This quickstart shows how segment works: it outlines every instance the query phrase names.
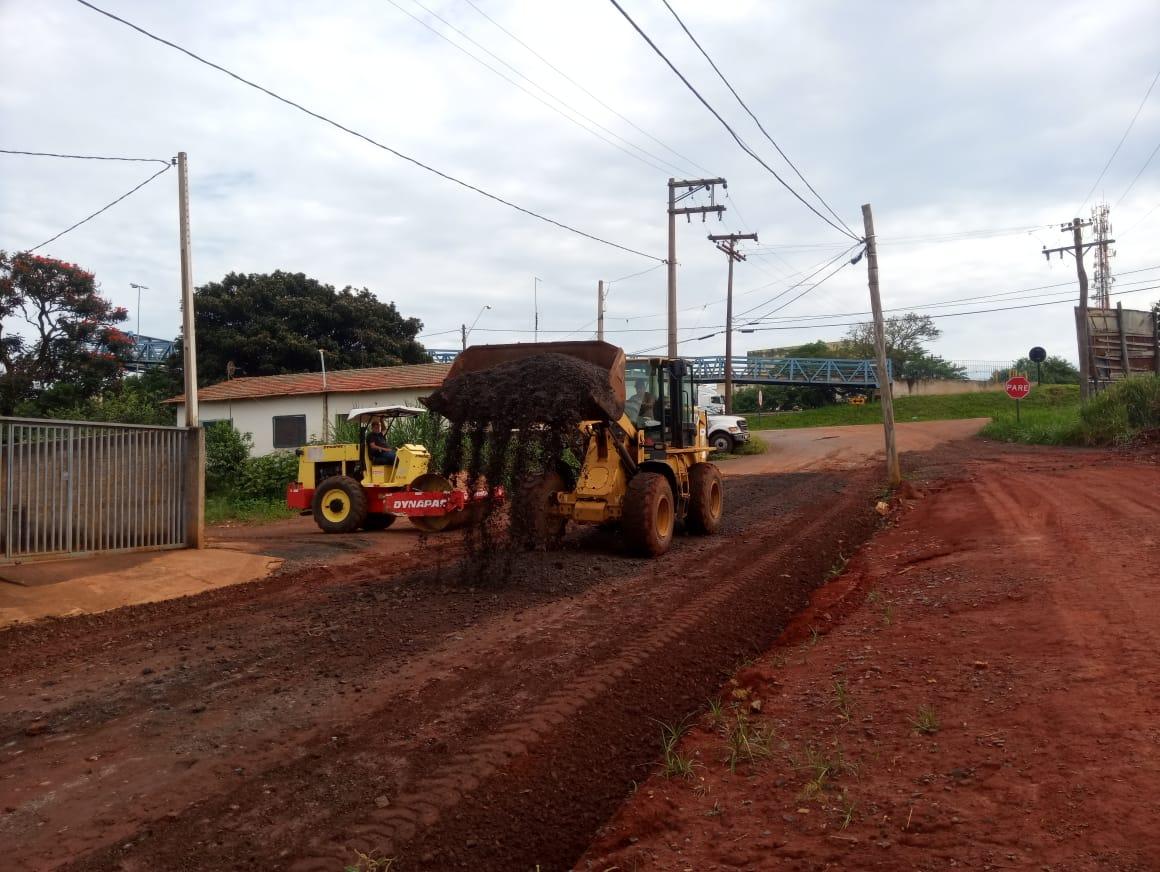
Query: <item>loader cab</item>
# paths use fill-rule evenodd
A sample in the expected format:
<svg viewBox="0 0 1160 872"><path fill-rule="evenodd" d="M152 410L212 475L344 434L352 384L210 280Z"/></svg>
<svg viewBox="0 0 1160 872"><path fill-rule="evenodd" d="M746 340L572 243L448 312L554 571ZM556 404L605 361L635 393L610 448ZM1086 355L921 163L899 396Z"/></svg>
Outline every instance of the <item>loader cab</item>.
<svg viewBox="0 0 1160 872"><path fill-rule="evenodd" d="M696 389L693 383L691 368L684 359L650 358L634 358L626 361L625 380L628 395L624 412L636 427L644 430L646 438L655 445L679 448L695 446L697 441L698 415L696 408Z"/></svg>

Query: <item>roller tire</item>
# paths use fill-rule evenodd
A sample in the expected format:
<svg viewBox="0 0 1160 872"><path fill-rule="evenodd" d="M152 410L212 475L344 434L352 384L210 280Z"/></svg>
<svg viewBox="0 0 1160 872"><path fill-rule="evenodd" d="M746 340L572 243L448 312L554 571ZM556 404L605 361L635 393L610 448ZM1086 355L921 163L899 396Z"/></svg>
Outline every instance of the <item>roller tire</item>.
<svg viewBox="0 0 1160 872"><path fill-rule="evenodd" d="M704 462L692 465L689 474L690 498L685 524L690 533L704 535L715 533L719 529L723 515L723 486L721 474L717 466L712 463Z"/></svg>
<svg viewBox="0 0 1160 872"><path fill-rule="evenodd" d="M630 481L625 496L621 528L630 551L640 556L656 557L666 552L671 544L676 524L676 506L672 489L667 479L659 473L649 472L638 472Z"/></svg>
<svg viewBox="0 0 1160 872"><path fill-rule="evenodd" d="M317 525L326 533L352 533L365 525L368 516L366 496L360 484L350 477L341 475L327 478L316 489L312 502L312 514Z"/></svg>
<svg viewBox="0 0 1160 872"><path fill-rule="evenodd" d="M392 526L396 520L396 515L388 513L368 513L366 520L364 524L364 529L370 531L378 531L385 530Z"/></svg>
<svg viewBox="0 0 1160 872"><path fill-rule="evenodd" d="M513 530L520 544L529 550L552 547L562 540L568 519L551 515L548 510L556 504L556 494L568 489L562 475L554 470L529 477L521 483L518 499L513 505Z"/></svg>

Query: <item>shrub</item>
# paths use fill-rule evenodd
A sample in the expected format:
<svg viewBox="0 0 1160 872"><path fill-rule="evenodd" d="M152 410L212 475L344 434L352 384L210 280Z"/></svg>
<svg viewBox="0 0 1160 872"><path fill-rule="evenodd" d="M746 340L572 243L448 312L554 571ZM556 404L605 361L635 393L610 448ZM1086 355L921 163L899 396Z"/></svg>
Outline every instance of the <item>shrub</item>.
<svg viewBox="0 0 1160 872"><path fill-rule="evenodd" d="M239 493L249 499L277 499L285 496L287 484L297 479L298 465L298 456L292 451L276 451L262 456L249 458L244 462L237 480Z"/></svg>
<svg viewBox="0 0 1160 872"><path fill-rule="evenodd" d="M224 493L233 489L240 473L249 458L253 445L252 434L238 432L229 422L221 421L205 426L206 468L206 487L209 494Z"/></svg>
<svg viewBox="0 0 1160 872"><path fill-rule="evenodd" d="M1127 441L1138 431L1160 427L1160 376L1150 375L1129 378L1112 385L1092 398L1080 413L1083 441L1092 445L1108 444Z"/></svg>

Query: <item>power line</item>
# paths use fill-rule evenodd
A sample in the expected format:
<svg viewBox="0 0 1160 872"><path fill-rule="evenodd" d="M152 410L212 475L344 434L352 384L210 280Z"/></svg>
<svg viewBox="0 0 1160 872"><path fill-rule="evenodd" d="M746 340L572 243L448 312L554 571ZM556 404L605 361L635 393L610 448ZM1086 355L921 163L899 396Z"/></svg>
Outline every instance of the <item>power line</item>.
<svg viewBox="0 0 1160 872"><path fill-rule="evenodd" d="M781 297L805 283L840 259L844 259L857 245L850 247L826 261L810 273L772 297L741 312L735 317L739 319L755 310L774 302Z"/></svg>
<svg viewBox="0 0 1160 872"><path fill-rule="evenodd" d="M583 231L512 202L435 168L323 115L239 75L141 27L128 21L85 0L75 0L80 4L149 38L189 57L306 114L333 127L368 143L430 173L519 212L593 241L648 259L663 262L663 258L656 257Z"/></svg>
<svg viewBox="0 0 1160 872"><path fill-rule="evenodd" d="M387 0L391 5L458 50L505 81L600 140L659 172L667 172L663 167L630 151L585 125L559 108L523 86L475 55L421 18L404 8L395 0ZM675 170L680 168L642 149L595 121L553 94L432 10L416 0L411 0L420 8L536 88L576 115L645 155Z"/></svg>
<svg viewBox="0 0 1160 872"><path fill-rule="evenodd" d="M1133 127L1157 82L1160 78L1160 70L1158 70L1145 95L1115 148L1096 180L1076 211L1077 215L1090 198L1103 178Z"/></svg>
<svg viewBox="0 0 1160 872"><path fill-rule="evenodd" d="M656 270L665 265L666 264L661 263L647 269L614 279L607 283L609 286L613 284L623 282L647 274Z"/></svg>
<svg viewBox="0 0 1160 872"><path fill-rule="evenodd" d="M662 0L665 6L689 38L704 57L741 106L755 123L761 132L800 179L826 209L846 230L852 238L858 238L854 232L805 178L796 166L788 157L779 145L766 130L760 121L744 101L707 52L693 35L680 17L667 0Z"/></svg>
<svg viewBox="0 0 1160 872"><path fill-rule="evenodd" d="M745 323L746 326L756 323L769 317L778 312L783 310L790 305L813 291L823 283L846 267L855 263L862 258L861 253L854 258L849 260L845 260L829 273L821 279L808 287L797 295L764 315L760 316Z"/></svg>
<svg viewBox="0 0 1160 872"><path fill-rule="evenodd" d="M1115 207L1118 207L1128 195L1140 177L1160 150L1160 141L1156 146L1124 192L1116 202Z"/></svg>
<svg viewBox="0 0 1160 872"><path fill-rule="evenodd" d="M1074 295L1069 295L1061 299L1044 302L958 312L933 314L928 316L933 319L955 317L969 315L1008 311L1069 303L1074 302ZM839 323L772 326L754 328L754 332L763 332L806 329L821 329L833 327L844 327L857 326L867 322L864 321ZM1114 292L1108 296L1116 296L1153 290L1160 288L1160 284L1129 290Z"/></svg>
<svg viewBox="0 0 1160 872"><path fill-rule="evenodd" d="M0 149L0 153L15 155L46 157L87 160L129 162L160 163L167 166L171 165L171 160L162 159L85 155L40 152L6 149Z"/></svg>
<svg viewBox="0 0 1160 872"><path fill-rule="evenodd" d="M677 68L623 8L617 0L609 0L613 5L653 50L679 78L691 92L725 128L741 148L775 177L780 184L812 212L832 228L858 242L860 238L835 224L807 201L774 170L751 149L743 141L735 131Z"/></svg>
<svg viewBox="0 0 1160 872"><path fill-rule="evenodd" d="M905 312L956 305L987 300L994 302L1009 302L1013 300L1034 299L1060 295L1060 290L1054 290L1039 294L1032 294L1028 292L1049 288L1069 287L1075 283L1070 281L1047 285L929 303L919 303L885 309L884 312ZM850 312L789 316L770 320L785 321L816 320L831 318L853 317L871 315L869 311ZM1156 279L1146 279L1135 282L1122 283L1117 286L1124 287L1129 285L1146 284ZM760 318L748 323L755 323L766 319ZM995 298L1006 297L1009 299L999 300Z"/></svg>
<svg viewBox="0 0 1160 872"><path fill-rule="evenodd" d="M602 100L589 90L556 66L529 45L490 16L472 0L465 0L476 12L517 43L557 74L609 112L615 115L627 124L683 161L707 173L711 172L642 128Z"/></svg>
<svg viewBox="0 0 1160 872"><path fill-rule="evenodd" d="M91 214L72 225L49 239L27 250L29 252L35 251L55 241L61 237L91 220L126 198L172 168L171 163L166 166L133 188Z"/></svg>

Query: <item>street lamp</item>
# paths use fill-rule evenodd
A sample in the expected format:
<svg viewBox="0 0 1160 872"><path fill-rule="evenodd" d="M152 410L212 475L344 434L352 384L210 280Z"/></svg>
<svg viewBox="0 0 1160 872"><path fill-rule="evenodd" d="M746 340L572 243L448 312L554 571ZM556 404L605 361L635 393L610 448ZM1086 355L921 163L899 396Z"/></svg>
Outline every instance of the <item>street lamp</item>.
<svg viewBox="0 0 1160 872"><path fill-rule="evenodd" d="M468 337L470 333L474 328L482 316L483 312L491 309L491 305L484 305L480 310L470 327L462 326L462 349L466 350Z"/></svg>
<svg viewBox="0 0 1160 872"><path fill-rule="evenodd" d="M149 289L147 286L135 283L130 283L130 287L137 290L138 301L137 312L138 316L137 321L137 333L138 343L140 342L141 332L141 291Z"/></svg>

